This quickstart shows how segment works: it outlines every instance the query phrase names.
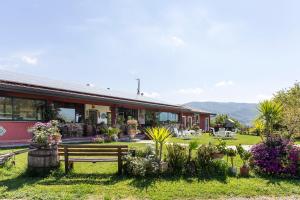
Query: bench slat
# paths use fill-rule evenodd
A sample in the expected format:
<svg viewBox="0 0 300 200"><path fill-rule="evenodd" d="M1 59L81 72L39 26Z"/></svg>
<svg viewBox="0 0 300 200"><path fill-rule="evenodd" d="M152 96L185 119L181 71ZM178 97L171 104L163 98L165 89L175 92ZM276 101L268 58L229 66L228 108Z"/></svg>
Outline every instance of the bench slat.
<svg viewBox="0 0 300 200"><path fill-rule="evenodd" d="M83 158L69 158L69 162L93 162L91 163L98 162L116 162L118 161L117 157L116 159L111 158L111 159L100 158L102 159L96 158L98 159L94 158L85 159ZM64 161L63 159L59 161Z"/></svg>
<svg viewBox="0 0 300 200"><path fill-rule="evenodd" d="M59 148L65 148L63 147L72 148L116 148L114 149L123 148L128 148L128 146L126 145L78 145L66 144L64 145L60 145Z"/></svg>
<svg viewBox="0 0 300 200"><path fill-rule="evenodd" d="M94 149L78 148L68 148L68 152L118 152L118 149ZM128 149L121 149L121 152L128 152ZM60 150L58 151L63 153L64 152L62 148L62 150L58 149Z"/></svg>
<svg viewBox="0 0 300 200"><path fill-rule="evenodd" d="M68 156L116 156L117 158L118 154L117 152L115 153L107 153L109 152L105 153L97 152L93 153L89 153L81 152L83 153L77 152L79 153L73 152L75 153L70 152L69 154L68 152ZM120 154L123 155L127 155L124 153ZM60 154L63 155L65 154Z"/></svg>

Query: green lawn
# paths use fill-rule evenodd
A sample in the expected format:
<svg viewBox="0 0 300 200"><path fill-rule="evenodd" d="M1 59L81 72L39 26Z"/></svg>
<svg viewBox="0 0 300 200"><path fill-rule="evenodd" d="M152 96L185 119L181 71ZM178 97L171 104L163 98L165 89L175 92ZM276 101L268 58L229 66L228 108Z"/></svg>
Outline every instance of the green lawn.
<svg viewBox="0 0 300 200"><path fill-rule="evenodd" d="M300 195L300 180L294 180L256 177L253 175L249 178L240 178L230 177L227 181L214 179L210 180L199 180L195 178L170 177L152 178L143 178L137 179L125 177L119 177L115 174L117 170L116 164L102 163L95 164L87 163L75 163L74 170L72 173L66 176L63 172L63 164L59 170L54 172L46 178L31 178L25 175L27 155L23 154L16 157L16 167L7 168L0 168L0 198L11 199L126 199L205 199L209 198L213 199L218 198L223 199L227 197L242 196L242 197L263 196L281 196ZM129 143L131 147L143 148L144 144ZM236 157L235 162L236 166L241 166L241 160Z"/></svg>
<svg viewBox="0 0 300 200"><path fill-rule="evenodd" d="M227 145L237 145L241 144L246 145L252 145L261 142L261 138L259 136L247 135L242 135L238 134L236 138L237 139L226 139L226 140ZM218 143L218 138L213 137L208 134L204 134L200 136L190 136L191 140L187 140L176 138L172 138L167 141L171 142L184 143L188 143L192 140L195 140L199 142L199 144L208 144L209 142L214 143L212 144Z"/></svg>
<svg viewBox="0 0 300 200"><path fill-rule="evenodd" d="M208 144L210 141L213 145L214 144L218 143L218 138L211 136L207 133L199 136L189 136L190 140L186 140L181 138L176 138L174 137L169 139L168 142L184 143L188 143L193 140L199 141L197 142L200 144ZM253 145L258 143L261 142L261 138L259 136L249 135L243 135L237 134L236 138L234 139L226 139L226 144L229 145L240 145L238 144L247 145ZM296 144L300 144L300 138L297 138L295 141Z"/></svg>

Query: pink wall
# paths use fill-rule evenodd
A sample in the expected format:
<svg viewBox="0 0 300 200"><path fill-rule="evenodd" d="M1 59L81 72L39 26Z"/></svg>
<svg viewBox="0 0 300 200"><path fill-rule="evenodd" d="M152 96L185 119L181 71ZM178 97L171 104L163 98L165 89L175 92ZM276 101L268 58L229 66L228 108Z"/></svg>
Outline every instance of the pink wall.
<svg viewBox="0 0 300 200"><path fill-rule="evenodd" d="M19 142L27 142L31 140L32 134L30 133L28 133L28 128L29 128L34 125L35 122L2 122L4 121L0 122L0 127L3 127L6 131L6 133L2 136L0 136L0 143Z"/></svg>
<svg viewBox="0 0 300 200"><path fill-rule="evenodd" d="M204 129L206 129L205 124L206 117L207 119L208 117L210 121L210 115L208 114L201 114L200 117L200 127L202 130L209 131Z"/></svg>

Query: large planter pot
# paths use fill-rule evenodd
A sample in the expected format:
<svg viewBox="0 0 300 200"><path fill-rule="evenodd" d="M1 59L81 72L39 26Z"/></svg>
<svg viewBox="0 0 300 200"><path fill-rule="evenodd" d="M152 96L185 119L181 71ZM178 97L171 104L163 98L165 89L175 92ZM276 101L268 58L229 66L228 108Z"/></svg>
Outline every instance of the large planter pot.
<svg viewBox="0 0 300 200"><path fill-rule="evenodd" d="M134 128L129 128L128 130L128 134L130 138L130 139L134 139L137 133L137 130Z"/></svg>
<svg viewBox="0 0 300 200"><path fill-rule="evenodd" d="M45 175L49 173L50 171L51 170L59 167L59 160L58 151L57 147L53 147L51 148L40 148L29 152L28 155L28 170L31 174L36 175Z"/></svg>
<svg viewBox="0 0 300 200"><path fill-rule="evenodd" d="M245 166L241 166L243 167L240 167L240 175L244 177L248 177L249 175L249 171L250 171L249 167Z"/></svg>

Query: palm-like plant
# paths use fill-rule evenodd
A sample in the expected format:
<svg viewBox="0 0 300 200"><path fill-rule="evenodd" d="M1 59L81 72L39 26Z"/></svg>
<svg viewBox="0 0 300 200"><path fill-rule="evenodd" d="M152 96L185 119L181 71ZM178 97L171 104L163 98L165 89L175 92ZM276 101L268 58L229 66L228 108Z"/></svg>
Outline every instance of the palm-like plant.
<svg viewBox="0 0 300 200"><path fill-rule="evenodd" d="M198 141L194 140L195 141L191 141L189 144L189 149L188 162L192 161L191 160L192 155L192 151L197 149L199 145Z"/></svg>
<svg viewBox="0 0 300 200"><path fill-rule="evenodd" d="M266 134L268 138L273 131L274 125L280 121L282 114L283 109L281 104L275 102L271 100L265 100L259 104L258 109L260 113L260 114L259 118L264 121L265 124Z"/></svg>
<svg viewBox="0 0 300 200"><path fill-rule="evenodd" d="M160 162L162 158L162 155L163 145L167 139L171 137L172 135L168 128L162 127L154 127L152 128L147 128L146 131L146 135L155 142L155 151L156 157L159 161Z"/></svg>

